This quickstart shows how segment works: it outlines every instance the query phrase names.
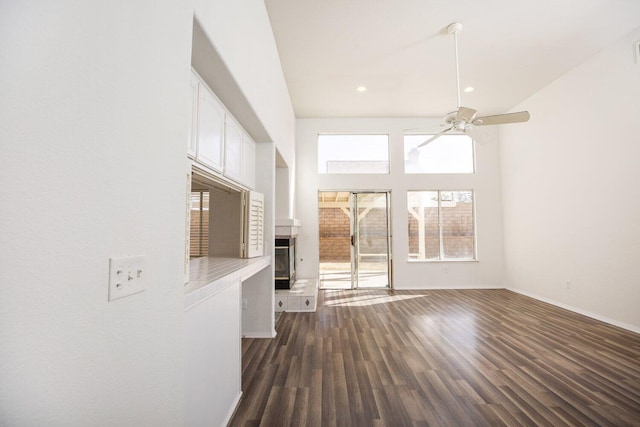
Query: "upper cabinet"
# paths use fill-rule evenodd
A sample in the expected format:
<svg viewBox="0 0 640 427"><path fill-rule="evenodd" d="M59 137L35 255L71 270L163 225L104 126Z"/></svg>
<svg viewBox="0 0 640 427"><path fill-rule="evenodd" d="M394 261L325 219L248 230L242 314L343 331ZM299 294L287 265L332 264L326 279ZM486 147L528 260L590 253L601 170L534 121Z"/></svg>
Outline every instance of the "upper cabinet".
<svg viewBox="0 0 640 427"><path fill-rule="evenodd" d="M238 123L231 117L227 115L225 122L225 138L224 175L229 178L235 181L242 182L242 161L243 136L244 132Z"/></svg>
<svg viewBox="0 0 640 427"><path fill-rule="evenodd" d="M223 168L223 145L225 114L224 108L215 96L204 84L200 84L198 92L198 101L197 150L196 159L217 172L222 172Z"/></svg>
<svg viewBox="0 0 640 427"><path fill-rule="evenodd" d="M217 174L251 189L255 188L255 178L256 150L255 143L215 95L195 72L191 72L190 89L192 98L191 113L191 126L188 137L187 155Z"/></svg>
<svg viewBox="0 0 640 427"><path fill-rule="evenodd" d="M242 143L243 150L242 177L242 182L248 187L252 189L255 188L256 153L255 142L244 132Z"/></svg>
<svg viewBox="0 0 640 427"><path fill-rule="evenodd" d="M197 113L199 78L191 72L189 88L191 97L190 120L190 124L187 143L187 153L189 157L193 158L196 156L197 144L197 131L198 127L197 122Z"/></svg>

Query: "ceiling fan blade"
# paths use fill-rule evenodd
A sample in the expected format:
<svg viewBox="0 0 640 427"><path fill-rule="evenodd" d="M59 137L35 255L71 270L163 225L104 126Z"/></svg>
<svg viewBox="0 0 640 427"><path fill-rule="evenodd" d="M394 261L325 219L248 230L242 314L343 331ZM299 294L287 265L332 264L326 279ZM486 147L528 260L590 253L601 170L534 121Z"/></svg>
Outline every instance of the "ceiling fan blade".
<svg viewBox="0 0 640 427"><path fill-rule="evenodd" d="M416 147L416 148L420 148L430 143L439 137L452 130L453 128L454 127L450 127L446 129L433 136L421 144Z"/></svg>
<svg viewBox="0 0 640 427"><path fill-rule="evenodd" d="M477 112L477 110L465 107L460 107L457 112L455 120L457 121L461 121L469 123L472 122Z"/></svg>
<svg viewBox="0 0 640 427"><path fill-rule="evenodd" d="M530 113L527 111L520 112L510 113L489 116L479 117L473 121L473 125L479 126L488 125L508 124L513 123L527 122L530 117Z"/></svg>

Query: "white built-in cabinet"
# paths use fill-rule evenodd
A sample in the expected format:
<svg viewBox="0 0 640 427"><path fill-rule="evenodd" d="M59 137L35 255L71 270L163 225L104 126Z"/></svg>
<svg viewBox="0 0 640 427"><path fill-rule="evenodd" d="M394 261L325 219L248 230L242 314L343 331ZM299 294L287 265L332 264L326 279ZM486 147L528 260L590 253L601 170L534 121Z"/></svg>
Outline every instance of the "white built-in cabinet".
<svg viewBox="0 0 640 427"><path fill-rule="evenodd" d="M190 87L192 99L191 125L187 147L187 154L197 162L217 174L251 189L255 188L255 143L233 116L197 74L192 72L190 83Z"/></svg>
<svg viewBox="0 0 640 427"><path fill-rule="evenodd" d="M236 121L228 115L225 124L225 166L224 175L229 178L245 185L250 188L254 188L255 184L255 143Z"/></svg>
<svg viewBox="0 0 640 427"><path fill-rule="evenodd" d="M196 160L218 172L222 172L223 168L223 153L225 112L224 108L211 91L201 83L198 90L197 121L197 143Z"/></svg>
<svg viewBox="0 0 640 427"><path fill-rule="evenodd" d="M255 186L256 153L256 149L255 142L244 132L242 143L242 157L243 161L241 171L242 169L242 182L250 188L254 188Z"/></svg>
<svg viewBox="0 0 640 427"><path fill-rule="evenodd" d="M232 180L240 182L242 178L242 153L243 131L239 124L231 117L227 115L225 122L225 162L224 175Z"/></svg>
<svg viewBox="0 0 640 427"><path fill-rule="evenodd" d="M188 131L187 153L190 158L195 158L197 149L197 131L198 127L197 114L198 94L199 80L196 75L192 73L190 77L190 82L189 86L191 103L190 116L190 123Z"/></svg>

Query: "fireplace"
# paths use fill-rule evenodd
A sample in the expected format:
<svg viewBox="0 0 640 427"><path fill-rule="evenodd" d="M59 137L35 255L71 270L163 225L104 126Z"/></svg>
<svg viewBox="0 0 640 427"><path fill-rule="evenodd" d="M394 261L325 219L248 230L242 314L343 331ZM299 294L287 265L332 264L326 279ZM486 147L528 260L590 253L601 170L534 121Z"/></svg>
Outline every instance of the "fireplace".
<svg viewBox="0 0 640 427"><path fill-rule="evenodd" d="M296 242L296 237L276 237L275 242L275 255L274 259L275 275L275 289L291 289L292 286L295 280L296 266L296 250L295 246Z"/></svg>

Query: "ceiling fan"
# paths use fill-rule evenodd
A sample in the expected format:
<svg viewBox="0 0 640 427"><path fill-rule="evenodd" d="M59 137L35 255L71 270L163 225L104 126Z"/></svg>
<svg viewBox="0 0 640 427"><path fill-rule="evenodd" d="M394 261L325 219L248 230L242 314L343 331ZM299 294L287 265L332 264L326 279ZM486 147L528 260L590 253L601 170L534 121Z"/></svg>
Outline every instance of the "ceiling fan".
<svg viewBox="0 0 640 427"><path fill-rule="evenodd" d="M462 29L462 24L458 22L454 22L447 27L448 33L454 36L456 71L457 101L457 110L449 113L444 118L445 125L447 128L427 140L418 146L419 148L428 144L443 135L449 132L454 131L466 133L477 126L493 125L526 122L530 119L530 115L528 111L477 117L477 110L470 108L461 106L460 97L460 84L459 61L457 36Z"/></svg>

